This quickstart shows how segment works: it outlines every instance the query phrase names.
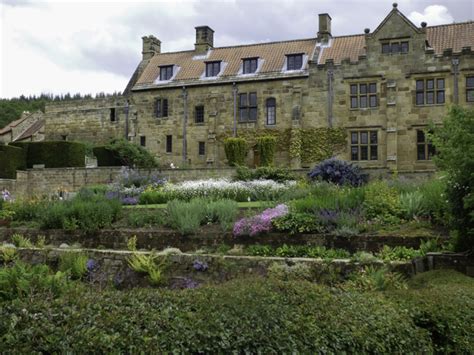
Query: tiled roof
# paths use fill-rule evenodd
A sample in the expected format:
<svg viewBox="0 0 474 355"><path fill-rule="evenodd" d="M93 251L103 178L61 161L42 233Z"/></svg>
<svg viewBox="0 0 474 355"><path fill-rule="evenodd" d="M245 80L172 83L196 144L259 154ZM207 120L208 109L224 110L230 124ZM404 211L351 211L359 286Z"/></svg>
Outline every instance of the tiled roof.
<svg viewBox="0 0 474 355"><path fill-rule="evenodd" d="M11 122L4 127L5 128L0 129L0 135L2 135L11 131L13 127L15 127L28 117L26 116L28 115L22 115L23 117Z"/></svg>
<svg viewBox="0 0 474 355"><path fill-rule="evenodd" d="M220 78L227 78L237 76L241 67L243 57L244 58L258 57L264 61L258 74L281 73L286 60L285 55L290 54L304 53L311 59L316 47L316 38L308 39L247 45L215 48L209 51L206 58L200 57L196 57L196 51L186 51L170 53L164 53L156 55L152 58L137 81L136 86L151 84L159 77L160 66L171 65L178 65L180 69L173 81L180 81L197 80L202 76L205 70L205 62L210 61L222 61L226 66Z"/></svg>
<svg viewBox="0 0 474 355"><path fill-rule="evenodd" d="M330 47L325 48L321 48L321 52L320 57L318 61L319 64L324 64L328 60L333 60L335 64L340 64L343 59L349 58L351 62L357 62L359 56L365 54L365 35L354 35L350 36L344 36L331 38Z"/></svg>
<svg viewBox="0 0 474 355"><path fill-rule="evenodd" d="M426 28L427 39L429 44L434 50L436 54L441 54L444 49L452 48L453 52L461 52L463 47L471 47L474 51L474 21L445 25L434 26Z"/></svg>
<svg viewBox="0 0 474 355"><path fill-rule="evenodd" d="M16 141L20 141L24 139L28 138L32 136L41 130L44 126L45 120L39 120L35 122L18 137L14 139Z"/></svg>

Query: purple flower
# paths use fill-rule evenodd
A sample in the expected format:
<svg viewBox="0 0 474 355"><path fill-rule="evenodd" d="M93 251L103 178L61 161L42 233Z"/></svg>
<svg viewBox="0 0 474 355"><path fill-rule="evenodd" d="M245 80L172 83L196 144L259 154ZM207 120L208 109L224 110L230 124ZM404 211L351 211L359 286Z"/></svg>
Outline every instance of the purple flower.
<svg viewBox="0 0 474 355"><path fill-rule="evenodd" d="M236 222L233 229L233 234L236 236L246 235L253 236L263 233L271 231L272 225L271 221L275 218L283 216L288 213L288 208L285 204L281 204L273 208L264 210L261 214L248 218L243 218Z"/></svg>
<svg viewBox="0 0 474 355"><path fill-rule="evenodd" d="M86 267L88 272L91 272L96 268L97 264L93 259L89 259L86 263Z"/></svg>
<svg viewBox="0 0 474 355"><path fill-rule="evenodd" d="M120 195L118 191L108 191L107 193L106 191L105 197L108 199L117 199L121 196Z"/></svg>
<svg viewBox="0 0 474 355"><path fill-rule="evenodd" d="M206 262L202 262L198 260L195 260L193 264L193 268L197 271L201 271L203 272L207 270L208 268L208 264Z"/></svg>
<svg viewBox="0 0 474 355"><path fill-rule="evenodd" d="M136 197L124 197L123 199L122 197L121 203L124 205L137 205L138 203L138 198Z"/></svg>

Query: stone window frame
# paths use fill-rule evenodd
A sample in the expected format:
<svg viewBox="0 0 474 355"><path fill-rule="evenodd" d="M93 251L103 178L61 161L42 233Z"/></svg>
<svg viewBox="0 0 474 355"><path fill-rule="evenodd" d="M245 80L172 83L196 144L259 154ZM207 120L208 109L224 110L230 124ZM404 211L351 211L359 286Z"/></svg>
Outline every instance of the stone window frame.
<svg viewBox="0 0 474 355"><path fill-rule="evenodd" d="M156 118L165 118L169 117L169 103L167 98L156 98L154 105L155 115Z"/></svg>
<svg viewBox="0 0 474 355"><path fill-rule="evenodd" d="M409 51L409 40L405 39L394 39L390 40L385 40L381 41L381 53L384 55L392 55L407 54Z"/></svg>
<svg viewBox="0 0 474 355"><path fill-rule="evenodd" d="M251 92L247 93L239 93L239 123L257 122L258 116L258 98L256 92ZM252 117L252 113L253 115L255 117ZM251 99L254 98L254 100Z"/></svg>
<svg viewBox="0 0 474 355"><path fill-rule="evenodd" d="M466 75L466 102L469 103L474 103L474 74L468 74L470 75ZM471 99L469 99L469 95L471 95ZM469 82L470 80L471 82L471 83Z"/></svg>
<svg viewBox="0 0 474 355"><path fill-rule="evenodd" d="M432 77L425 77L415 78L415 106L429 106L446 105L446 78L443 76L434 76ZM430 97L433 99L430 103L430 98Z"/></svg>
<svg viewBox="0 0 474 355"><path fill-rule="evenodd" d="M159 80L162 81L168 81L172 79L173 78L174 66L175 65L163 65L165 66L160 66L160 73Z"/></svg>
<svg viewBox="0 0 474 355"><path fill-rule="evenodd" d="M167 154L171 154L172 152L173 140L173 136L171 135L166 135L165 147L165 151Z"/></svg>
<svg viewBox="0 0 474 355"><path fill-rule="evenodd" d="M351 110L355 110L376 109L379 107L379 102L377 86L378 86L376 81L362 81L358 82L353 82L349 84L349 105ZM363 106L362 102L365 102L365 106ZM373 86L376 89L372 90ZM371 101L375 99L375 102Z"/></svg>
<svg viewBox="0 0 474 355"><path fill-rule="evenodd" d="M426 129L416 129L416 161L431 161L433 156L437 153L434 146L429 140L426 136Z"/></svg>
<svg viewBox="0 0 474 355"><path fill-rule="evenodd" d="M350 151L350 161L379 161L379 143L378 130L370 129L359 129L357 130L351 130L349 135Z"/></svg>
<svg viewBox="0 0 474 355"><path fill-rule="evenodd" d="M201 157L206 155L206 146L205 141L199 141L198 144L198 155L201 156Z"/></svg>
<svg viewBox="0 0 474 355"><path fill-rule="evenodd" d="M266 99L266 106L265 104L266 110L266 117L265 124L268 126L275 126L277 123L276 106L277 108L276 102L276 98L272 97Z"/></svg>
<svg viewBox="0 0 474 355"><path fill-rule="evenodd" d="M204 105L200 104L195 106L195 111L194 115L195 123L199 125L205 123L205 112Z"/></svg>

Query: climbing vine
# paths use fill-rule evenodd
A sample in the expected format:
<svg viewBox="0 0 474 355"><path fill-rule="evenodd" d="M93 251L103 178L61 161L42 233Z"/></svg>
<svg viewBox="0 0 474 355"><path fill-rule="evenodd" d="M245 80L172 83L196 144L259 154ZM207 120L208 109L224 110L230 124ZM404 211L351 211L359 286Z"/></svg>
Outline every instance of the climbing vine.
<svg viewBox="0 0 474 355"><path fill-rule="evenodd" d="M227 159L230 166L235 166L244 165L245 161L248 151L248 145L246 140L242 138L226 138L224 141L224 147Z"/></svg>
<svg viewBox="0 0 474 355"><path fill-rule="evenodd" d="M274 162L274 158L277 138L273 136L262 136L257 138L257 148L259 152L260 156L260 162L261 166L273 166Z"/></svg>

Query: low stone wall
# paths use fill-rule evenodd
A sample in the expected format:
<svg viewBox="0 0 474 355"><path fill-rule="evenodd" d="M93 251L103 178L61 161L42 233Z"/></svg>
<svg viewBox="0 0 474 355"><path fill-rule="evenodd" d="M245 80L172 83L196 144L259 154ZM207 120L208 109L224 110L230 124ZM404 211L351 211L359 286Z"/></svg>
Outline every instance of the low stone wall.
<svg viewBox="0 0 474 355"><path fill-rule="evenodd" d="M70 245L77 244L87 248L126 249L129 238L136 236L138 249L159 250L169 247L178 248L182 251L194 251L204 247L216 247L222 245L227 245L231 247L235 245L245 245L262 244L277 247L284 245L306 245L321 246L334 249L344 249L352 253L360 251L378 252L385 245L392 247L403 246L418 249L423 241L428 240L428 237L375 236L371 235L347 236L312 234L291 235L280 233L272 233L251 237L246 236L234 237L231 233L213 232L204 232L198 235L183 236L174 230L152 230L136 229L102 230L90 234L79 231L49 230L40 230L16 228L0 228L0 242L10 242L13 234L18 233L29 238L32 242L36 242L38 236L44 236L46 243L55 246L59 246L64 243Z"/></svg>
<svg viewBox="0 0 474 355"><path fill-rule="evenodd" d="M462 253L450 253L432 252L434 253L429 253L423 258L419 258L413 261L414 268L414 272L417 273L440 269L450 269L458 271L474 278L474 254Z"/></svg>
<svg viewBox="0 0 474 355"><path fill-rule="evenodd" d="M272 273L276 265L283 267L286 273L294 273L316 282L332 282L345 279L352 273L369 265L352 262L346 259L326 261L320 259L267 257L203 255L199 254L182 254L162 255L156 254L155 264L160 264L164 275L163 285L173 288L182 288L210 283L221 283L238 277L253 276L267 276ZM93 261L94 266L88 276L89 281L105 285L112 284L117 287L122 288L148 285L147 276L131 270L128 264L128 259L133 252L125 251L82 249L17 249L21 260L34 264L42 263L50 265L54 268L58 265L60 255L69 252L81 252ZM394 262L387 264L380 262L373 262L369 264L380 267L386 265L392 270L409 276L413 275L413 267L411 263ZM151 252L136 252L142 255L149 255ZM306 270L301 270L302 264ZM197 262L201 267L196 267Z"/></svg>

